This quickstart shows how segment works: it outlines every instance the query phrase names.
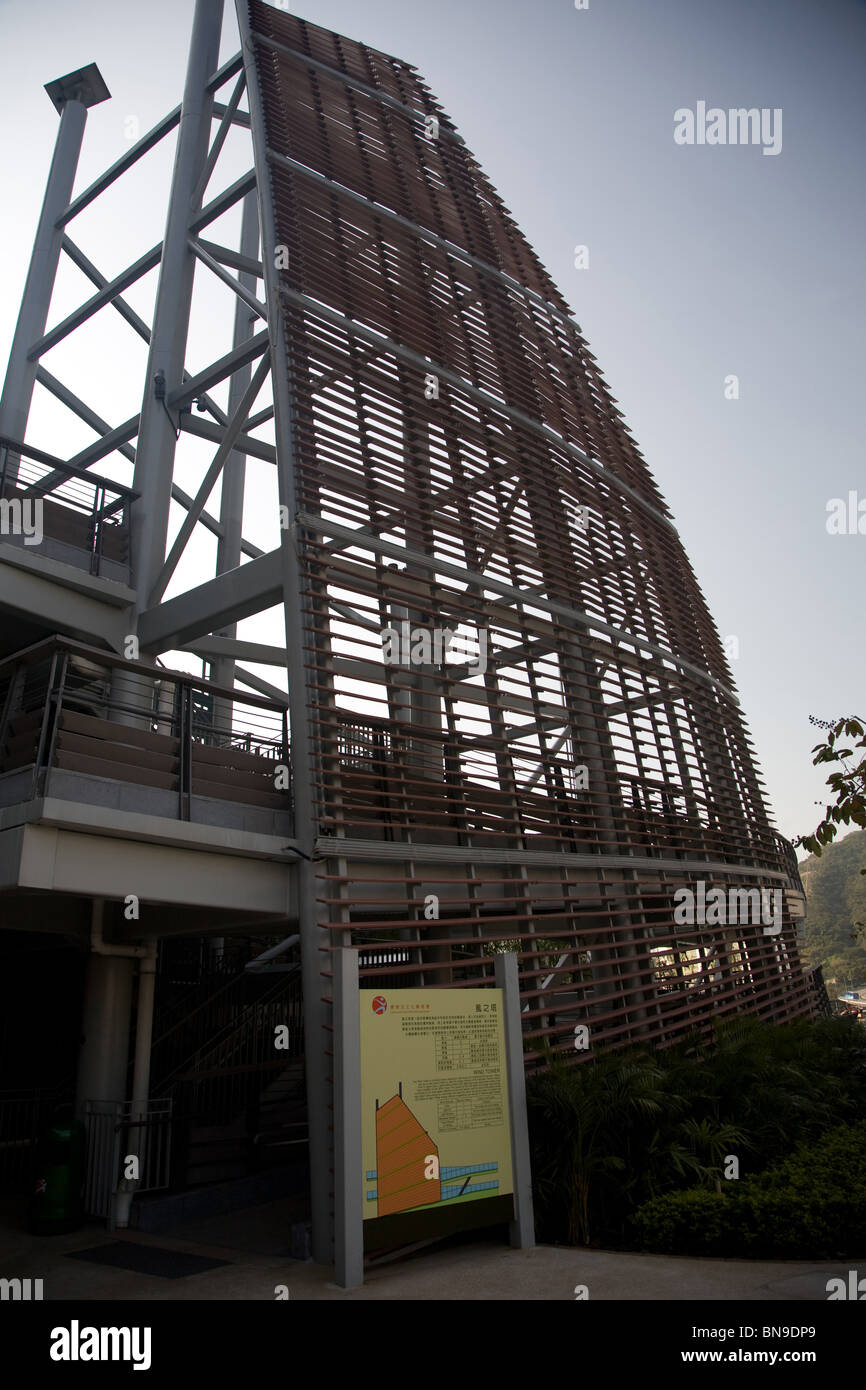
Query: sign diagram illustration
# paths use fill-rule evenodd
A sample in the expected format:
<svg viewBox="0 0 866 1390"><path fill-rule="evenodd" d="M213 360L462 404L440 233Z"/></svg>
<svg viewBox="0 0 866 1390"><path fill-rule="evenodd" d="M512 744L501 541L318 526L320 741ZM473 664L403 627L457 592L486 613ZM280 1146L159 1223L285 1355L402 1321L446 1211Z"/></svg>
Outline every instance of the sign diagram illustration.
<svg viewBox="0 0 866 1390"><path fill-rule="evenodd" d="M499 1195L498 1161L494 1160L471 1165L441 1167L439 1147L398 1093L376 1109L376 1169L366 1170L366 1182L376 1184L366 1190L366 1201L376 1203L376 1215L382 1216L440 1202L449 1202L481 1192L491 1195Z"/></svg>
<svg viewBox="0 0 866 1390"><path fill-rule="evenodd" d="M503 1025L498 990L436 990L394 990L385 995L368 990L369 1001L361 1006L363 1164L364 1168L364 1219L383 1217L421 1208L445 1207L513 1192Z"/></svg>

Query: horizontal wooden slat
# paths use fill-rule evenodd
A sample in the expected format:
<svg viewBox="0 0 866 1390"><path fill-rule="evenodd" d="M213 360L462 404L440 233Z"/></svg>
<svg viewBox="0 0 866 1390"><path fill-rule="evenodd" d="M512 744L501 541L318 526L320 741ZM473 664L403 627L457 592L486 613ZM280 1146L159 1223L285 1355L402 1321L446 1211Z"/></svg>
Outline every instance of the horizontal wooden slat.
<svg viewBox="0 0 866 1390"><path fill-rule="evenodd" d="M238 786L233 788L224 783L194 777L192 781L192 794L216 799L277 809L287 810L290 804L287 794L260 792L251 788Z"/></svg>
<svg viewBox="0 0 866 1390"><path fill-rule="evenodd" d="M96 776L111 780L129 782L170 790L178 790L178 777L141 766L132 766L105 758L60 751L56 757L56 766L63 770Z"/></svg>
<svg viewBox="0 0 866 1390"><path fill-rule="evenodd" d="M84 735L90 738L104 740L110 743L127 744L143 749L176 755L179 747L177 738L164 734L74 712L64 709L61 715L60 728Z"/></svg>
<svg viewBox="0 0 866 1390"><path fill-rule="evenodd" d="M143 767L169 774L177 774L179 770L179 757L172 753L162 753L98 739L87 738L83 735L62 731L58 734L57 745L59 750L107 760L126 766Z"/></svg>
<svg viewBox="0 0 866 1390"><path fill-rule="evenodd" d="M266 770L255 772L211 764L202 767L194 753L192 767L193 778L200 776L229 787L246 787L254 790L269 791L275 790L274 786L273 773Z"/></svg>
<svg viewBox="0 0 866 1390"><path fill-rule="evenodd" d="M278 760L265 757L234 748L224 748L194 742L193 749L194 762L224 767L229 766L254 772L261 771L265 773L277 765Z"/></svg>

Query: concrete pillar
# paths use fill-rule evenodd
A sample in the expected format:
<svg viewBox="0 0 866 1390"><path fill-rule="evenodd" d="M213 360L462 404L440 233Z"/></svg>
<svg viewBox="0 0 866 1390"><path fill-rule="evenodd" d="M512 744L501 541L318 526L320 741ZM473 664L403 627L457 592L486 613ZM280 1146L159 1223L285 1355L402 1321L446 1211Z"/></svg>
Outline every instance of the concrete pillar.
<svg viewBox="0 0 866 1390"><path fill-rule="evenodd" d="M138 968L138 984L133 1084L132 1089L132 1121L146 1117L148 1107L153 1021L157 962L155 941L151 939L145 943L150 949L148 956L140 960ZM128 1227L132 1199L140 1181L123 1179L115 1206L115 1225L120 1229ZM142 1149L146 1138L146 1130L133 1124L129 1128L129 1143L133 1152L143 1161Z"/></svg>
<svg viewBox="0 0 866 1390"><path fill-rule="evenodd" d="M125 1101L134 963L133 959L110 957L91 954L88 963L82 1019L82 1039L80 1048L76 1089L76 1115L82 1119L84 1104L88 1099Z"/></svg>

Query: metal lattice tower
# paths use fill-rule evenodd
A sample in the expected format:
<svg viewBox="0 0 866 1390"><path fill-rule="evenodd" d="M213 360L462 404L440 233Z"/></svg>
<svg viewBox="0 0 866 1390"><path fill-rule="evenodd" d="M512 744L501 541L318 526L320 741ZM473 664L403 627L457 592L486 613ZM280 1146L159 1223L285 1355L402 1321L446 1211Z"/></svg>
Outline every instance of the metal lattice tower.
<svg viewBox="0 0 866 1390"><path fill-rule="evenodd" d="M432 986L491 983L496 950L518 950L527 1066L541 1065L547 1048L574 1056L575 1029L588 1026L591 1052L644 1039L662 1045L737 1010L781 1020L813 1009L812 985L800 969L792 911L800 888L793 851L774 830L723 648L667 508L565 301L414 67L254 0L237 0L241 53L218 69L222 4L198 0L183 103L87 190L70 197L87 105L105 97L90 69L60 95L61 130L0 411L11 488L34 384L40 380L94 429L96 442L67 463L86 478L101 459L124 457L135 469L117 507L129 523L131 604L123 619L92 620L89 642L119 652L122 633L137 634L144 663L182 647L209 661L229 726L234 701L281 694L240 663L269 663L287 671L294 833L285 857L285 918L301 932L316 1255L330 1249L330 1015L333 952L359 945L362 983ZM178 142L164 242L109 282L68 237L73 218L177 126ZM150 345L140 413L118 426L103 420L39 366L42 355L110 303ZM709 887L784 890L782 930L724 923L684 926L674 918L674 891L700 881ZM237 297L233 350L201 371L185 370L194 273L217 276ZM242 536L246 458L267 460L278 476L274 547L265 553ZM47 331L52 277L63 251L89 270L94 298ZM218 537L215 576L166 598L186 546L200 526ZM176 483L177 417L181 431L213 440L217 450L193 498ZM250 132L251 169L209 201L208 189L229 129ZM285 648L240 639L237 624L278 604L285 614ZM160 266L153 326L142 325L122 294L154 265ZM241 201L245 213L236 249L208 240L209 225ZM43 462L41 497L69 476ZM227 412L207 394L228 381ZM170 534L171 501L183 506L181 528ZM199 399L212 418L194 421L187 408ZM254 410L268 377L274 404ZM221 479L220 516L205 509Z"/></svg>

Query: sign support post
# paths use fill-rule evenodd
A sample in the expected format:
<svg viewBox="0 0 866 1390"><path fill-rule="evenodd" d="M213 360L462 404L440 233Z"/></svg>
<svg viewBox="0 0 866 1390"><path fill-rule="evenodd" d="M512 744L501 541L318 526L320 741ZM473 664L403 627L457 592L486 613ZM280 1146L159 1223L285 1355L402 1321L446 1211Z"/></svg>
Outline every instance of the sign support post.
<svg viewBox="0 0 866 1390"><path fill-rule="evenodd" d="M496 955L494 966L496 986L502 993L509 1103L513 1181L514 1219L508 1228L511 1247L525 1249L535 1246L530 1154L528 1129L517 957L511 951Z"/></svg>
<svg viewBox="0 0 866 1390"><path fill-rule="evenodd" d="M358 951L354 948L345 948L334 953L334 1044L335 1210L335 1265L336 1283L344 1289L363 1285L364 1269L363 1201L361 1106L361 1064Z"/></svg>

